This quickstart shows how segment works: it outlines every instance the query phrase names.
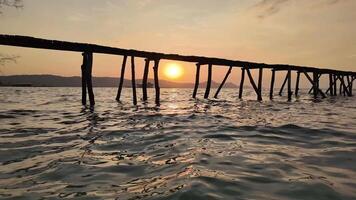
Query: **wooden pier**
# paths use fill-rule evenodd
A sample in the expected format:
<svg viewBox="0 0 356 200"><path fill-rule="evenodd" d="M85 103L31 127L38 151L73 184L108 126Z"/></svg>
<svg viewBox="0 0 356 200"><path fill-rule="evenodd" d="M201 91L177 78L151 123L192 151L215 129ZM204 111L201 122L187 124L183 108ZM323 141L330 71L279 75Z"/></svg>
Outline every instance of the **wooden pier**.
<svg viewBox="0 0 356 200"><path fill-rule="evenodd" d="M142 84L143 94L142 101L148 101L147 90L147 84L149 69L151 61L155 64L153 66L155 89L155 104L160 105L160 95L159 78L158 73L160 60L172 60L196 63L196 79L192 97L196 99L200 78L200 70L202 66L208 66L208 75L204 98L209 98L210 94L213 69L214 66L227 66L228 70L223 80L213 98L217 98L233 68L241 68L241 76L239 90L239 98L243 98L243 92L246 74L257 96L257 100L262 101L262 83L264 70L268 69L272 71L269 98L273 99L274 95L275 77L277 72L285 72L286 76L280 89L279 95L283 95L286 85L287 89L288 102L292 100L293 94L298 97L299 93L299 87L301 75L304 75L310 83L311 87L310 92L315 98L340 95L345 96L353 96L353 83L356 78L356 72L335 70L322 68L281 64L269 64L243 61L209 57L197 56L190 56L174 54L168 54L110 47L93 44L79 43L43 39L25 36L9 35L0 35L0 45L34 48L53 50L81 52L83 56L83 63L81 67L82 83L82 102L85 106L87 102L86 98L88 94L90 105L94 107L95 103L92 82L93 53L123 56L123 60L116 98L117 101L120 101L126 65L129 57L131 64L131 75L133 104L137 105L136 82L135 71L136 67L135 62L135 58L145 58L145 63ZM329 80L329 88L323 92L320 87L320 77L327 76ZM292 75L293 71L297 74L295 84L295 92L292 91ZM251 71L258 70L258 75L257 82L253 77Z"/></svg>

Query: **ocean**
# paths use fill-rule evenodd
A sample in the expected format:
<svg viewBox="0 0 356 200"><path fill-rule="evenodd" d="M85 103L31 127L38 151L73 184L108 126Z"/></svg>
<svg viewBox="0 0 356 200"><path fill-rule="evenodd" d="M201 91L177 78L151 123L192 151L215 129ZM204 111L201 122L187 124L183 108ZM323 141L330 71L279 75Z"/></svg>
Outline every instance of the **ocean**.
<svg viewBox="0 0 356 200"><path fill-rule="evenodd" d="M324 99L315 100L303 90L300 98L287 103L287 98L278 96L271 102L266 96L262 102L258 102L253 91L246 89L243 100L238 100L238 89L223 89L220 99L203 100L202 89L197 100L191 98L192 89L161 89L161 106L154 106L154 89L149 89L149 101L146 105L140 101L138 106L132 106L130 89L124 88L122 103L115 102L116 88L94 88L97 103L94 109L86 108L81 105L81 88L12 88L1 87L0 92L0 199L145 199L220 200L224 199L293 200L338 199L347 200L356 199L356 97L331 97Z"/></svg>

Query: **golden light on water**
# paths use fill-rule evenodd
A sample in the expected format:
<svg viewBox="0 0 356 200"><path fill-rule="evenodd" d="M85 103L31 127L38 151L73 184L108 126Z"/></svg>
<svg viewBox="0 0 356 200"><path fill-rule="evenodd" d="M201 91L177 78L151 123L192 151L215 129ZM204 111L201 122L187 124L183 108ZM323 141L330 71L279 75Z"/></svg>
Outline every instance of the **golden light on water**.
<svg viewBox="0 0 356 200"><path fill-rule="evenodd" d="M180 78L183 74L184 72L182 66L176 63L169 63L165 66L164 70L164 74L167 78L172 79L176 79Z"/></svg>

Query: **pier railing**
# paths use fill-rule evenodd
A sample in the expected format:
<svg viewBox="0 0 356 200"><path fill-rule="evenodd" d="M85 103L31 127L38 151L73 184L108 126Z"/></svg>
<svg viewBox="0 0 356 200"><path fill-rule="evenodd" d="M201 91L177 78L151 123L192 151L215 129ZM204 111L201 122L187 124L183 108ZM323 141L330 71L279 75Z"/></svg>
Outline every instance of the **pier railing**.
<svg viewBox="0 0 356 200"><path fill-rule="evenodd" d="M356 78L356 72L336 70L316 67L300 66L281 64L269 64L227 59L199 56L192 56L173 54L169 54L111 47L92 44L43 39L25 36L9 35L0 35L0 45L34 48L65 51L81 52L83 56L83 63L81 67L82 73L82 103L86 105L86 98L88 93L90 105L95 105L94 95L92 87L92 77L93 53L117 55L123 56L123 60L120 79L116 96L116 100L120 102L121 90L122 92L124 74L128 57L130 57L131 65L131 77L133 93L133 102L136 106L137 102L135 75L135 58L145 58L145 63L142 81L143 101L147 101L147 82L150 62L154 63L153 69L154 73L155 91L155 101L158 105L160 101L160 92L158 72L159 66L159 61L163 59L196 63L196 79L192 97L196 99L197 91L199 87L200 69L202 65L208 65L208 71L207 83L204 98L209 98L210 94L213 66L224 66L229 67L227 72L213 98L217 98L231 72L232 68L240 68L242 73L239 89L239 98L243 98L243 92L246 73L252 86L256 93L258 100L262 100L262 88L263 70L268 69L272 70L270 90L270 98L273 99L276 72L285 71L286 76L279 92L281 96L287 84L288 101L292 100L293 93L292 90L292 81L291 76L292 72L297 72L294 95L298 96L300 79L301 75L305 76L311 85L310 93L316 98L320 97L324 98L328 95L335 96L338 94L345 96L352 96L353 83ZM329 88L324 92L319 88L320 77L326 74L329 78ZM256 83L251 73L255 69L259 70L258 80Z"/></svg>

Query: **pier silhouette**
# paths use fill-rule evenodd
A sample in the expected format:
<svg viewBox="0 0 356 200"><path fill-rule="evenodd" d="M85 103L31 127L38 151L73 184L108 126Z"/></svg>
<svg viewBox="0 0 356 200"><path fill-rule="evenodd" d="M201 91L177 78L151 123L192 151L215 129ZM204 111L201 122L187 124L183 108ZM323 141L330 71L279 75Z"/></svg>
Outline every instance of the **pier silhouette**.
<svg viewBox="0 0 356 200"><path fill-rule="evenodd" d="M276 72L286 72L285 78L278 94L282 95L287 84L287 91L288 101L292 100L293 94L298 97L301 74L305 76L311 85L310 93L313 93L314 98L340 95L345 96L353 96L353 83L356 78L356 72L329 69L314 67L289 65L285 64L269 64L218 58L199 56L190 56L174 54L169 54L118 48L93 44L81 43L44 39L25 36L9 35L0 35L0 45L34 48L53 50L81 52L83 57L83 63L81 67L82 85L82 104L86 106L88 95L90 105L94 107L95 103L92 81L93 53L117 55L123 56L123 61L121 69L121 74L116 97L116 101L120 101L125 71L128 59L130 58L131 65L132 97L133 104L137 105L137 100L135 76L135 58L145 58L145 63L143 77L142 81L143 101L147 101L147 83L149 70L151 62L153 62L155 97L155 104L160 105L160 90L158 73L160 60L172 60L196 63L196 77L192 97L196 98L199 86L200 70L202 65L208 66L208 75L204 98L209 98L210 94L213 69L214 66L227 66L228 70L213 98L217 98L233 68L241 68L241 77L239 89L239 98L243 98L243 92L246 74L257 96L257 100L262 101L262 83L264 70L268 69L272 71L269 97L273 100L274 94L275 80ZM327 90L323 92L320 87L320 78L327 75L329 79L329 86ZM293 93L292 89L292 75L293 71L297 74L295 84L295 89ZM252 76L251 70L258 70L258 75L257 82Z"/></svg>

